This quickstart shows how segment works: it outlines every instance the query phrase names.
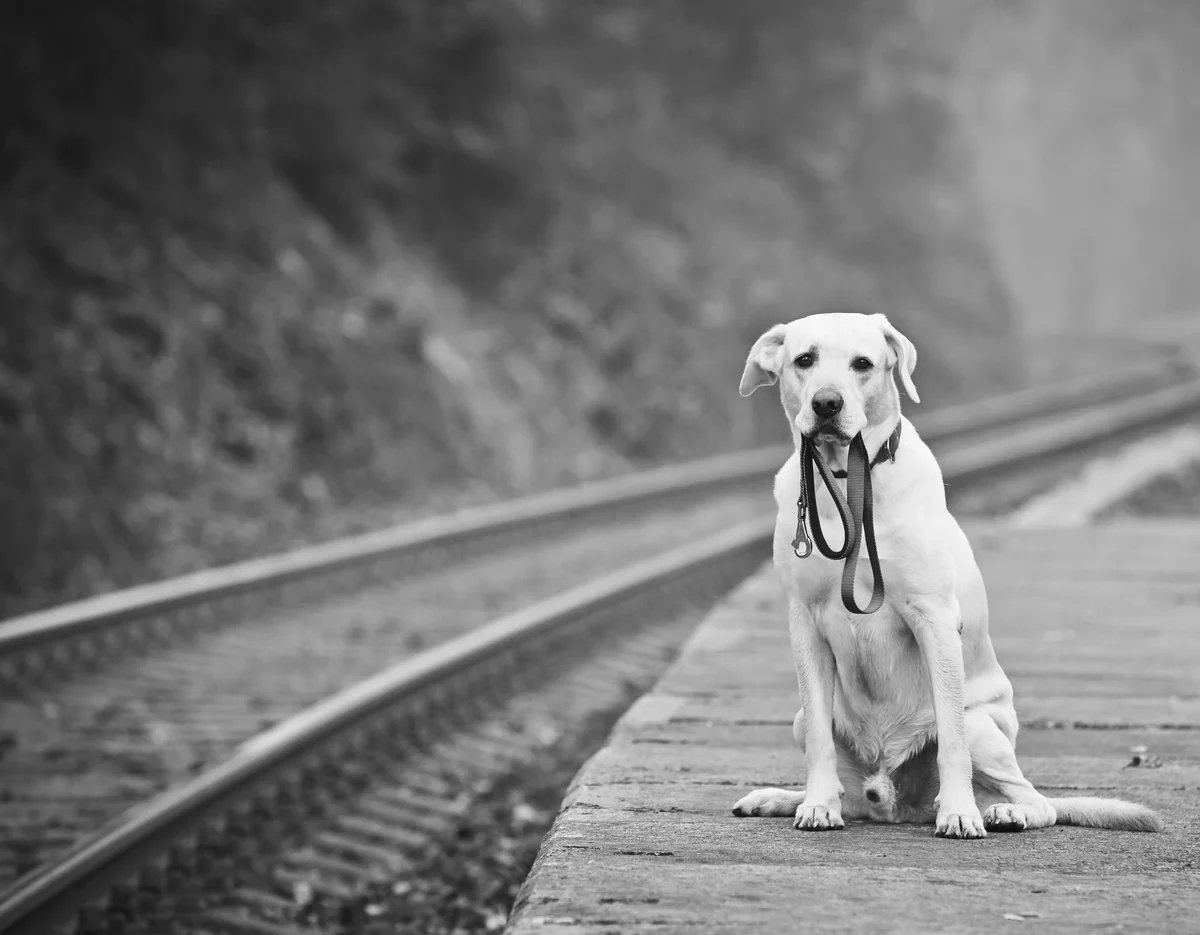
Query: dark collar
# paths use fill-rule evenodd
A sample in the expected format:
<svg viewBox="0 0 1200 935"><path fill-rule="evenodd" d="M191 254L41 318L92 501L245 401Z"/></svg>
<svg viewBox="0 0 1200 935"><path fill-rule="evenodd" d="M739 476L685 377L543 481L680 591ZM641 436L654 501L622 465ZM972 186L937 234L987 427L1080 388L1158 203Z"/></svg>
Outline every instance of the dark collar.
<svg viewBox="0 0 1200 935"><path fill-rule="evenodd" d="M871 468L886 461L894 462L901 435L903 418L898 421L894 431L876 453L869 466ZM847 470L834 470L832 473L835 478L847 478Z"/></svg>

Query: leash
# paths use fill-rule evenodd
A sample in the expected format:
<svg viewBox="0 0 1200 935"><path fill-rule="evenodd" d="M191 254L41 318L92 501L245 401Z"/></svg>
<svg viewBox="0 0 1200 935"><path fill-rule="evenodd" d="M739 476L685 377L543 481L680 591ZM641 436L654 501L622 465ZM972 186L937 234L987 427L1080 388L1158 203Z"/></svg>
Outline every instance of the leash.
<svg viewBox="0 0 1200 935"><path fill-rule="evenodd" d="M884 461L894 461L901 434L902 420L887 441L869 462L861 432L850 443L847 458L847 469L831 471L815 445L807 436L801 442L802 489L797 504L798 517L796 535L791 544L797 558L808 558L812 553L814 544L825 557L835 561L845 559L841 584L841 595L844 606L852 613L863 615L875 612L882 604L885 592L874 536L871 469ZM843 546L838 551L831 548L824 536L818 511L815 507L814 463L834 501L844 532ZM870 601L865 609L859 609L854 594L856 567L864 537L873 577L873 588ZM847 478L847 492L845 496L834 482L834 478ZM807 522L810 504L814 507L811 512L812 528L810 537Z"/></svg>

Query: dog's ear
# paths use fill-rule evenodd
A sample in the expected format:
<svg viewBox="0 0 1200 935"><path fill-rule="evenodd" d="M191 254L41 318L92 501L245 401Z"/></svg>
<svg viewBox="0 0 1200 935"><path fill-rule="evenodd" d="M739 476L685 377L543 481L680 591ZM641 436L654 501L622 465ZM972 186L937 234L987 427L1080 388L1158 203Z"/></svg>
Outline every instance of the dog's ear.
<svg viewBox="0 0 1200 935"><path fill-rule="evenodd" d="M911 378L917 362L917 351L912 342L892 325L883 313L872 316L877 320L889 347L896 357L895 363L902 385L913 401L919 403L921 399Z"/></svg>
<svg viewBox="0 0 1200 935"><path fill-rule="evenodd" d="M781 359L787 326L783 324L777 324L760 336L750 350L740 382L739 389L740 396L747 397L759 387L776 383L781 364Z"/></svg>

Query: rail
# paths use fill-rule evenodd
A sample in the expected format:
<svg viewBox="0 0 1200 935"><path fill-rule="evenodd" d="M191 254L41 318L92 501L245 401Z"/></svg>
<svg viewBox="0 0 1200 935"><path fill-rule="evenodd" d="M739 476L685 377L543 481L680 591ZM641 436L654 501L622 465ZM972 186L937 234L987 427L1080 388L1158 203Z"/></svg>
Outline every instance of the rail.
<svg viewBox="0 0 1200 935"><path fill-rule="evenodd" d="M648 501L666 495L681 495L747 482L774 474L791 449L781 445L707 458L439 516L284 553L215 568L67 603L0 622L0 657L119 624L384 559L466 541L476 537ZM1148 363L944 408L911 418L927 441L934 442L965 433L997 429L1073 407L1099 404L1137 392L1180 384L1194 378L1194 370L1180 359Z"/></svg>
<svg viewBox="0 0 1200 935"><path fill-rule="evenodd" d="M495 659L521 648L535 649L561 629L587 619L599 609L668 587L698 573L710 578L733 567L742 575L748 559L754 563L767 559L774 520L750 522L628 568L512 614L383 671L294 716L243 744L231 758L183 785L162 794L126 816L122 822L72 850L63 859L27 877L0 906L0 932L31 932L64 917L90 898L94 899L210 818L262 794L258 787L285 767L310 759L316 751L385 712L451 680L465 678L495 665ZM1025 465L1084 444L1119 435L1200 407L1200 379L1193 379L1006 430L974 442L964 439L939 447L939 460L946 480L981 479L995 472L1019 470ZM753 458L766 460L766 452L756 452Z"/></svg>

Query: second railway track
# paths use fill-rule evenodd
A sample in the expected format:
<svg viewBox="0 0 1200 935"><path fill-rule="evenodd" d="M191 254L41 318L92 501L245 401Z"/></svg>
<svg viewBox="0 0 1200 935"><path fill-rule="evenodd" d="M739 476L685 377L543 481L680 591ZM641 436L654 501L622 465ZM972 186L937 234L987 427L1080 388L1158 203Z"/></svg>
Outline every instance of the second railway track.
<svg viewBox="0 0 1200 935"><path fill-rule="evenodd" d="M3 729L25 728L0 756L0 858L12 884L0 909L0 931L39 931L48 920L69 918L84 901L78 888L89 881L101 899L114 879L150 880L150 890L119 888L90 931L121 931L164 910L151 896L170 890L171 859L203 862L222 852L216 867L249 873L267 846L279 850L290 831L264 831L267 813L313 823L331 806L326 783L297 761L306 759L353 799L379 783L336 777L359 769L338 748L397 778L367 822L333 818L334 829L300 846L299 866L325 866L327 878L371 860L407 860L402 842L435 833L437 822L420 808L396 805L421 786L410 770L437 770L456 758L435 747L482 743L490 770L505 749L518 758L534 736L514 726L513 705L562 714L574 704L604 710L653 677L688 622L763 558L770 514L767 478L783 459L778 449L684 468L674 484L664 471L661 490L641 479L607 503L591 489L591 507L562 503L577 522L573 536L528 535L519 552L478 548L440 567L426 555L422 573L397 576L388 551L338 566L346 581L282 576L255 589L240 582L211 607L193 596L160 612L192 617L201 632L174 646L180 620L161 622L139 608L136 639L114 626L66 627L68 649L21 620L4 670ZM1059 390L992 401L924 426L952 482L994 479L1105 437L1145 430L1200 405L1200 385L1190 378L1143 372L1135 378L1075 383L1075 395ZM131 853L156 849L143 840L104 870L103 847L83 862L58 861L62 851L105 822L122 822L121 812L168 786L203 783L231 762L240 762L252 787L234 823L187 818L191 841L172 857L161 827L154 833L161 860L141 863ZM445 640L446 678L382 693L382 713L360 710L344 722L359 741L304 738L302 721L283 724L305 742L284 751L270 749L273 723L349 686L348 705L359 681L391 663ZM273 884L259 880L235 898L198 872L194 904L167 899L190 931L266 931L253 920L274 925L269 893L288 873L278 869ZM472 661L452 658L452 647L469 647L475 626L572 585L581 585L576 608L544 606L541 624ZM426 776L426 788L461 785L455 796L433 795L424 808L459 797L475 779ZM586 581L640 559L629 574L588 597ZM755 510L768 522L710 538ZM204 807L223 815L235 793L226 788ZM542 680L555 671L560 700L547 705ZM381 740L381 723L405 737L404 750ZM488 699L492 719L462 713ZM222 625L221 608L232 603L238 626ZM696 539L666 562L652 556ZM49 720L62 728L48 742L40 725ZM282 600L277 589L296 585L299 594ZM525 524L554 524L553 511ZM502 528L480 531L479 538L507 535ZM324 806L306 800L308 781ZM232 834L236 859L221 849ZM278 795L295 799L289 808L278 807ZM280 762L255 762L270 753Z"/></svg>

